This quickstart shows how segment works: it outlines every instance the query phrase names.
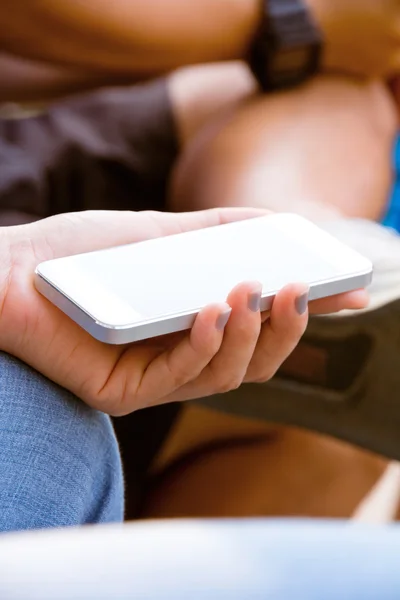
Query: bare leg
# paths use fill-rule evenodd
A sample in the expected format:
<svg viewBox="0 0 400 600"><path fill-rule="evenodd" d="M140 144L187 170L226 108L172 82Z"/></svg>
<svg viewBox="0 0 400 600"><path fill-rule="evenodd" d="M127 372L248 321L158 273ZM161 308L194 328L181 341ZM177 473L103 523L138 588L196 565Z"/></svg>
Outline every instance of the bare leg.
<svg viewBox="0 0 400 600"><path fill-rule="evenodd" d="M397 114L391 97L383 84L378 82L360 83L338 78L322 78L294 92L267 97L253 95L244 100L238 108L220 113L189 142L177 166L171 192L171 204L174 209L196 209L219 205L262 205L278 211L293 210L314 218L334 216L338 212L345 215L378 219L384 210L391 184L390 152L397 129Z"/></svg>
<svg viewBox="0 0 400 600"><path fill-rule="evenodd" d="M280 516L349 517L380 476L387 464L385 460L347 444L312 433L289 428L280 428L268 432L265 425L215 413L194 406L184 411L172 438L166 460L179 457L155 482L148 496L144 516L165 518L191 516L212 517ZM185 446L187 452L178 452Z"/></svg>

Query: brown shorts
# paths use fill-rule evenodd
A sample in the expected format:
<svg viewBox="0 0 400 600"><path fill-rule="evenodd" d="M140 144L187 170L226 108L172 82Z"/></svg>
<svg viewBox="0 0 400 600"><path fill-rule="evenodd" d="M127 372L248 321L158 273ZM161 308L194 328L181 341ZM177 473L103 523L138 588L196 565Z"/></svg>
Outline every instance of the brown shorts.
<svg viewBox="0 0 400 600"><path fill-rule="evenodd" d="M0 225L11 225L30 221L58 213L94 209L164 210L165 206L167 181L178 152L178 146L172 108L165 79L127 88L108 90L85 95L59 103L36 116L16 119L0 117ZM128 516L132 517L140 503L148 467L166 437L179 409L179 405L168 405L144 410L114 422L125 466Z"/></svg>
<svg viewBox="0 0 400 600"><path fill-rule="evenodd" d="M16 119L0 118L0 223L3 224L65 212L95 209L163 210L165 206L165 193L167 180L178 151L172 108L165 79L161 79L129 88L106 90L77 97L59 103L36 116Z"/></svg>

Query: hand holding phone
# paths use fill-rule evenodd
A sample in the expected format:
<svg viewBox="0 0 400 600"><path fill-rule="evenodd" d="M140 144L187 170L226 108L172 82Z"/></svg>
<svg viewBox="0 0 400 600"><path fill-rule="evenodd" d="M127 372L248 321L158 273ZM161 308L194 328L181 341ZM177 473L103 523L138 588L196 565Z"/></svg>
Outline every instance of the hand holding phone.
<svg viewBox="0 0 400 600"><path fill-rule="evenodd" d="M308 289L303 284L291 285L276 295L269 320L262 327L260 313L249 308L249 298L253 308L257 282L242 283L227 299L202 309L195 320L192 330L133 344L117 346L105 344L96 340L37 292L32 284L33 273L39 262L79 253L83 253L154 238L259 216L263 212L255 210L224 209L177 215L150 213L93 212L58 216L26 226L11 228L0 239L3 261L1 281L7 282L1 298L0 327L0 349L21 359L95 408L116 415L122 415L149 405L177 400L184 400L224 391L237 386L242 380L261 381L272 375L298 342L307 322L307 311L301 315L297 311L298 300ZM368 298L362 291L317 301L309 306L312 313L364 307ZM220 316L227 313L228 305L232 310L225 328L221 329Z"/></svg>

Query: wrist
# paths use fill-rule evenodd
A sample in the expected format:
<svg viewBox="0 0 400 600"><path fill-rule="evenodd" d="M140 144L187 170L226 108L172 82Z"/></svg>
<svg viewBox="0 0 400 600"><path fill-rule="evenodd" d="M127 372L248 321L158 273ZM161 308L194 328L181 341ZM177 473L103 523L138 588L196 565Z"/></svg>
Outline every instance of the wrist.
<svg viewBox="0 0 400 600"><path fill-rule="evenodd" d="M27 311L23 301L29 296L33 283L33 274L35 266L35 253L29 229L30 225L20 225L0 228L0 252L2 258L0 268L0 351L4 351L17 356L21 340L26 332L26 321Z"/></svg>
<svg viewBox="0 0 400 600"><path fill-rule="evenodd" d="M11 228L3 227L0 230L0 254L1 258L0 269L0 324L3 320L4 312L8 290L10 286L12 265L12 237ZM1 339L1 333L4 327L0 326L0 350L4 348Z"/></svg>

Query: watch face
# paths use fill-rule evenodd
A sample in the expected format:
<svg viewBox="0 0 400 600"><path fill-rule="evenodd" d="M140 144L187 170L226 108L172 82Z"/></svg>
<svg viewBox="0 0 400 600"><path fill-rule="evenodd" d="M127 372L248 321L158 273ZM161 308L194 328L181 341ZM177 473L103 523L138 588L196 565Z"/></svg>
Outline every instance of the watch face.
<svg viewBox="0 0 400 600"><path fill-rule="evenodd" d="M300 48L294 48L282 50L274 55L271 59L271 66L274 73L291 73L289 72L297 73L304 70L304 66L309 62L310 49L307 47L302 47Z"/></svg>
<svg viewBox="0 0 400 600"><path fill-rule="evenodd" d="M264 0L264 11L258 34L254 42L249 60L251 68L262 88L267 91L283 89L302 83L318 71L322 49L322 36L311 14L302 0Z"/></svg>

